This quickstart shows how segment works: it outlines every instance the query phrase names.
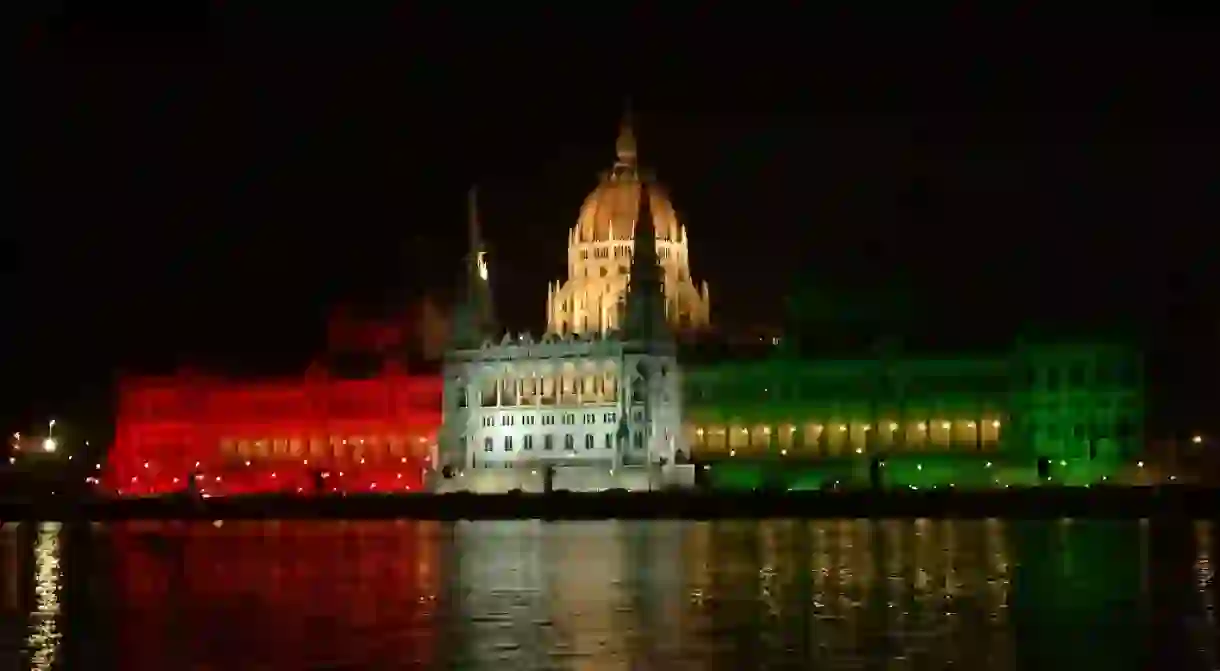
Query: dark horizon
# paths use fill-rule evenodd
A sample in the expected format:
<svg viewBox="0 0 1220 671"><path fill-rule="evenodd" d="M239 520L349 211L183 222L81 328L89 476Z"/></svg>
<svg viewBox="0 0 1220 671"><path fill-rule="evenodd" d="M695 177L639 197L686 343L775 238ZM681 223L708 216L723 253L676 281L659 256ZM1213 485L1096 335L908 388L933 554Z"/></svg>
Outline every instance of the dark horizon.
<svg viewBox="0 0 1220 671"><path fill-rule="evenodd" d="M1122 317L1145 332L1153 392L1172 396L1178 424L1210 417L1205 373L1216 368L1220 327L1214 247L1217 98L1206 86L1218 75L1209 33L1135 28L1086 34L1042 29L896 31L863 24L802 34L799 57L764 48L765 41L798 51L790 36L734 37L741 49L723 50L730 32L693 35L651 25L627 56L606 47L609 36L555 37L560 28L465 25L397 13L289 31L221 13L156 38L95 17L29 20L23 38L17 207L7 246L6 419L25 423L106 391L116 370L162 370L184 361L237 371L300 365L323 347L326 312L342 304L406 305L426 293L446 293L456 280L464 247L465 190L478 183L484 232L490 244L498 314L512 331L542 328L547 281L564 278L566 236L600 172L609 168L624 97L632 98L642 159L668 189L691 238L692 272L710 283L713 321L730 329L785 323L785 297L794 287L816 285L831 297L900 285L953 336L968 328L994 333L1028 321L1097 326Z"/></svg>

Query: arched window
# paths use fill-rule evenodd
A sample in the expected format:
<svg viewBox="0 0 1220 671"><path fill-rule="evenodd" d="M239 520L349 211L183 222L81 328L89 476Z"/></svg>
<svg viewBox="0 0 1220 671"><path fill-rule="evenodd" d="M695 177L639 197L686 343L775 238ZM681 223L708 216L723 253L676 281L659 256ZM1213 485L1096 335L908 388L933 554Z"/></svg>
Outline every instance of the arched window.
<svg viewBox="0 0 1220 671"><path fill-rule="evenodd" d="M590 450L594 449L594 436L588 433L585 437L585 449Z"/></svg>
<svg viewBox="0 0 1220 671"><path fill-rule="evenodd" d="M564 437L564 449L570 451L574 451L574 437L570 434L566 434Z"/></svg>
<svg viewBox="0 0 1220 671"><path fill-rule="evenodd" d="M494 449L494 442L493 438L487 437L484 441L484 452L492 452Z"/></svg>

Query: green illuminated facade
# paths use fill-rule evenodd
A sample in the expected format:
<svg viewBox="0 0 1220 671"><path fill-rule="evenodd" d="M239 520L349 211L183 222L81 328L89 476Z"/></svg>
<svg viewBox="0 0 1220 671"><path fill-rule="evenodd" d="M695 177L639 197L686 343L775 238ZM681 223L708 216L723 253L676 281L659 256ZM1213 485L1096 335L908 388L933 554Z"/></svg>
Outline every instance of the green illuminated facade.
<svg viewBox="0 0 1220 671"><path fill-rule="evenodd" d="M894 356L848 360L813 360L780 354L762 360L686 366L684 371L685 431L693 460L703 465L707 483L714 487L805 489L833 486L982 487L1138 481L1143 429L1142 359L1136 351L1121 346L1092 344L1020 345L996 357L921 358Z"/></svg>

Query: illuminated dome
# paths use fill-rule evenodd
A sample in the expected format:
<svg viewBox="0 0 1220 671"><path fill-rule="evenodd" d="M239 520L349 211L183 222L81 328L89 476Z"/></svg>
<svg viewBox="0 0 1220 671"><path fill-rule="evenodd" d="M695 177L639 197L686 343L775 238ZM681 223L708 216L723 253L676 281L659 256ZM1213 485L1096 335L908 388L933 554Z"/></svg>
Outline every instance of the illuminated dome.
<svg viewBox="0 0 1220 671"><path fill-rule="evenodd" d="M647 188L650 213L656 232L656 256L662 269L666 319L675 330L703 329L709 325L710 315L707 284L696 285L689 271L689 252L687 236L664 189L638 167L635 137L629 116L623 123L616 144L617 160L583 204L569 236L567 281L548 286L547 322L549 331L555 333L605 333L620 328L623 301L629 280L635 228L642 188Z"/></svg>
<svg viewBox="0 0 1220 671"><path fill-rule="evenodd" d="M664 190L647 175L641 174L636 162L637 156L634 134L629 122L625 121L616 145L618 159L613 169L603 175L601 182L584 201L577 220L576 237L579 242L603 242L611 240L633 240L634 222L638 212L641 182L648 186L651 212L658 240L679 241L682 233L672 204Z"/></svg>

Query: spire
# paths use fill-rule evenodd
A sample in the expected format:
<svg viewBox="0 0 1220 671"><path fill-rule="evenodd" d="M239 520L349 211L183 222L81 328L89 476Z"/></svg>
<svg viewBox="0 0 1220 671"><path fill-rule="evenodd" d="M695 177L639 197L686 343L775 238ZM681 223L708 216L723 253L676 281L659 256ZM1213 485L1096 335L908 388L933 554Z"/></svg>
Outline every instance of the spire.
<svg viewBox="0 0 1220 671"><path fill-rule="evenodd" d="M616 143L616 152L619 165L625 167L635 167L637 160L637 147L633 127L633 118L630 101L626 100L624 104L624 109L618 137Z"/></svg>
<svg viewBox="0 0 1220 671"><path fill-rule="evenodd" d="M652 218L647 186L641 182L640 188L639 209L634 230L634 248L631 263L625 310L624 331L628 339L653 340L668 336L665 320L663 288L663 280L656 250L656 230Z"/></svg>
<svg viewBox="0 0 1220 671"><path fill-rule="evenodd" d="M476 253L484 251L478 216L477 203L477 186L471 186L467 194L468 216L468 242L471 253Z"/></svg>
<svg viewBox="0 0 1220 671"><path fill-rule="evenodd" d="M495 323L492 305L486 249L482 238L477 207L477 188L472 186L468 193L468 250L463 281L465 294L463 302L456 311L452 337L458 347L478 347L484 338L495 337Z"/></svg>

